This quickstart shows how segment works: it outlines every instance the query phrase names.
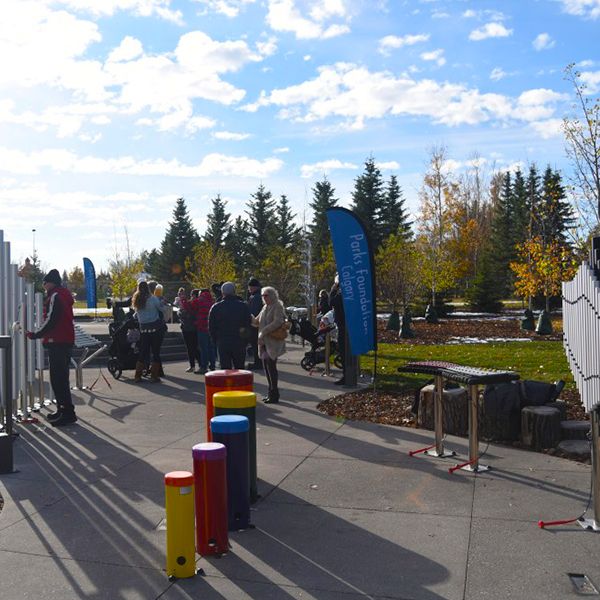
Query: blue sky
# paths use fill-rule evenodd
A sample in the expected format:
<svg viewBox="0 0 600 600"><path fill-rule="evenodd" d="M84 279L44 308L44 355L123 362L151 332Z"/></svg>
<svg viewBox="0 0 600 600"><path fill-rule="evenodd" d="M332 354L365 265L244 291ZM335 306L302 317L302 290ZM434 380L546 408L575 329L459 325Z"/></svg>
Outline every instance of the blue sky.
<svg viewBox="0 0 600 600"><path fill-rule="evenodd" d="M123 251L125 226L134 252L160 244L176 198L184 195L198 230L203 232L211 198L220 192L234 216L242 214L249 196L261 182L276 196L287 194L299 219L306 215L314 182L327 174L343 204L349 203L354 178L361 172L366 157L373 154L385 177L396 173L412 211L418 210L417 193L431 146L443 144L448 147L449 167L459 173L476 154L489 172L535 161L569 172L559 120L571 110L572 91L562 75L565 65L576 62L592 93L600 95L600 0L28 0L1 0L0 11L0 227L13 245L13 256L21 260L32 251L32 229L36 228L36 245L44 266L70 269L88 255L100 270L117 249Z"/></svg>

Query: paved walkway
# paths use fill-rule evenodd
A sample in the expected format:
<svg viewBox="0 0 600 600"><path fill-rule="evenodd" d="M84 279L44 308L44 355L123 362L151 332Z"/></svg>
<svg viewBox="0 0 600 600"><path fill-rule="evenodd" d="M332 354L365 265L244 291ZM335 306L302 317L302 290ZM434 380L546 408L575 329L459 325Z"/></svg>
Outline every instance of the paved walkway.
<svg viewBox="0 0 600 600"><path fill-rule="evenodd" d="M173 469L191 469L191 445L205 439L202 376L184 373L184 363L167 364L168 376L160 386L110 380L111 390L101 378L94 391L76 393L79 424L58 430L41 424L17 427L22 435L15 445L16 473L0 476L0 491L6 502L0 516L0 598L4 599L201 599L352 600L360 598L434 599L558 599L576 597L567 572L584 573L600 586L600 536L570 526L540 531L536 520L578 516L587 502L590 468L562 459L491 445L484 460L495 468L484 474L446 473L449 462L407 456L407 450L431 443L431 432L338 420L318 413L316 403L336 391L329 381L303 372L298 365L302 349L295 347L281 366L282 404L258 407L258 448L259 490L263 496L251 514L257 529L231 534L232 552L220 559L197 559L207 575L170 583L164 573L165 553L163 474ZM467 440L450 437L448 445L465 457ZM96 378L99 369L89 369L83 378L88 385ZM257 375L257 393L265 392L265 377Z"/></svg>

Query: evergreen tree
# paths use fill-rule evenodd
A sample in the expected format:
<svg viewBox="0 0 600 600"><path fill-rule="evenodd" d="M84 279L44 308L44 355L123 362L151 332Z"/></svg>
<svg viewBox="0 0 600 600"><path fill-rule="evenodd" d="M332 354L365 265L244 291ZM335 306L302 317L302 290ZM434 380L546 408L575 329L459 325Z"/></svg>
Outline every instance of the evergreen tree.
<svg viewBox="0 0 600 600"><path fill-rule="evenodd" d="M513 259L516 259L516 245L523 243L528 238L529 218L529 206L527 185L521 171L517 170L514 174L514 178L512 188L512 222L511 241L513 248Z"/></svg>
<svg viewBox="0 0 600 600"><path fill-rule="evenodd" d="M207 228L204 237L204 241L209 242L214 251L224 246L228 233L231 227L230 214L226 212L226 202L218 194L215 198L211 200L212 204L212 208L207 218Z"/></svg>
<svg viewBox="0 0 600 600"><path fill-rule="evenodd" d="M313 194L313 199L309 206L313 212L312 222L308 226L310 237L312 242L313 254L317 262L326 252L327 248L331 241L328 223L326 213L327 209L337 206L338 199L335 196L335 190L325 176L322 181L316 182L315 186L312 190Z"/></svg>
<svg viewBox="0 0 600 600"><path fill-rule="evenodd" d="M231 227L227 236L225 244L225 249L233 258L236 274L238 281L246 281L250 274L249 257L249 242L251 234L248 224L241 216L238 216Z"/></svg>
<svg viewBox="0 0 600 600"><path fill-rule="evenodd" d="M479 269L476 278L478 287L484 286L488 283L481 280L481 273L494 272L500 297L506 297L512 293L512 285L511 272L509 266L514 254L512 227L513 190L512 189L510 172L506 172L503 177L500 192L495 199L492 211L491 229L488 247L483 253L487 253L485 269Z"/></svg>
<svg viewBox="0 0 600 600"><path fill-rule="evenodd" d="M498 277L495 253L493 246L489 245L484 251L478 266L477 273L471 285L467 290L466 294L466 298L471 308L487 312L498 312L502 307L501 299L502 297L502 291L498 283Z"/></svg>
<svg viewBox="0 0 600 600"><path fill-rule="evenodd" d="M161 244L158 259L153 266L152 275L163 282L174 281L182 281L186 280L185 260L193 254L193 248L199 241L199 236L191 221L184 198L178 198L173 213L173 217Z"/></svg>
<svg viewBox="0 0 600 600"><path fill-rule="evenodd" d="M276 217L275 228L275 244L280 247L287 249L296 246L300 238L300 233L299 228L295 225L294 220L295 216L292 212L286 195L282 195L279 202L276 207L275 212Z"/></svg>
<svg viewBox="0 0 600 600"><path fill-rule="evenodd" d="M354 190L352 194L352 209L362 220L373 244L374 248L378 248L381 238L378 226L380 221L380 214L384 201L384 184L380 170L376 166L374 158L371 156L365 162L365 168L363 174L356 178Z"/></svg>
<svg viewBox="0 0 600 600"><path fill-rule="evenodd" d="M548 244L554 239L562 245L567 245L566 231L574 225L575 220L573 216L572 208L566 199L566 194L562 182L560 173L547 166L543 176L542 185L540 206L539 207L539 217L541 236L544 243Z"/></svg>
<svg viewBox="0 0 600 600"><path fill-rule="evenodd" d="M248 223L249 229L248 250L251 270L257 269L275 243L277 233L276 224L275 203L270 192L261 184L257 189L256 193L252 194L247 206Z"/></svg>
<svg viewBox="0 0 600 600"><path fill-rule="evenodd" d="M412 232L411 228L412 222L408 221L408 215L405 206L405 199L402 192L395 175L391 175L386 189L383 196L383 200L379 216L380 232L381 239L385 240L392 234L399 234L405 239L412 239Z"/></svg>
<svg viewBox="0 0 600 600"><path fill-rule="evenodd" d="M526 182L527 196L527 207L529 215L528 235L527 240L542 234L541 230L542 226L539 210L541 202L541 183L539 174L535 162L530 167Z"/></svg>

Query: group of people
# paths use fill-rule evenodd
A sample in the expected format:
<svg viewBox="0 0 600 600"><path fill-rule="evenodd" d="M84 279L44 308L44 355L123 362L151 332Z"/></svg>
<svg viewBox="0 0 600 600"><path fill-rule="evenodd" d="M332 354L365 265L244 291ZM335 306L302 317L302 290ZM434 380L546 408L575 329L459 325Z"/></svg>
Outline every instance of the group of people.
<svg viewBox="0 0 600 600"><path fill-rule="evenodd" d="M187 371L192 372L198 363L197 372L202 373L215 368L217 358L222 369L244 369L248 345L252 348L253 363L248 367L256 370L264 369L268 385L268 395L262 400L266 403L278 403L279 399L277 360L286 352L286 312L276 289L270 286L264 287L254 276L248 281L248 292L245 300L236 294L235 283L214 284L211 289L193 289L189 298L181 287L173 304L179 308L182 332L186 345L190 365ZM43 323L37 331L26 331L30 339L42 338L49 355L50 382L57 402L57 411L47 416L53 426L67 425L77 420L71 396L69 380L69 366L74 339L73 296L64 286L58 270L52 269L44 276L43 285L46 293ZM140 355L135 370L134 381L139 382L148 364L152 381L158 382L163 374L160 350L167 329L163 313L166 303L156 282L140 281L132 297L120 304L133 307L140 328ZM320 313L333 309L338 330L338 350L344 358L346 333L342 296L337 278L329 295L322 289L319 299ZM342 378L334 383L341 385L345 382L345 370Z"/></svg>

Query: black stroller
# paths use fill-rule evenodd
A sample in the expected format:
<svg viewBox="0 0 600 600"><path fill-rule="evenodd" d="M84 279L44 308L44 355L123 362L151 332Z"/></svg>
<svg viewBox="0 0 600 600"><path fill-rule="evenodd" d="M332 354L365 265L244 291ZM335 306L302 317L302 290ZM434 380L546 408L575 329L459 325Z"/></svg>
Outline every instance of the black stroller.
<svg viewBox="0 0 600 600"><path fill-rule="evenodd" d="M325 340L326 334L336 329L334 324L318 330L308 319L301 319L292 325L292 330L311 346L310 350L306 352L300 364L304 370L309 371L318 364L325 362ZM342 358L337 352L337 345L335 341L331 340L330 352L334 359L335 366L340 369L343 368L342 362Z"/></svg>
<svg viewBox="0 0 600 600"><path fill-rule="evenodd" d="M112 341L108 349L109 357L107 369L115 379L119 379L124 370L135 370L135 366L139 359L139 348L140 334L139 325L133 314L133 310L120 322L114 322L109 324L109 331Z"/></svg>

